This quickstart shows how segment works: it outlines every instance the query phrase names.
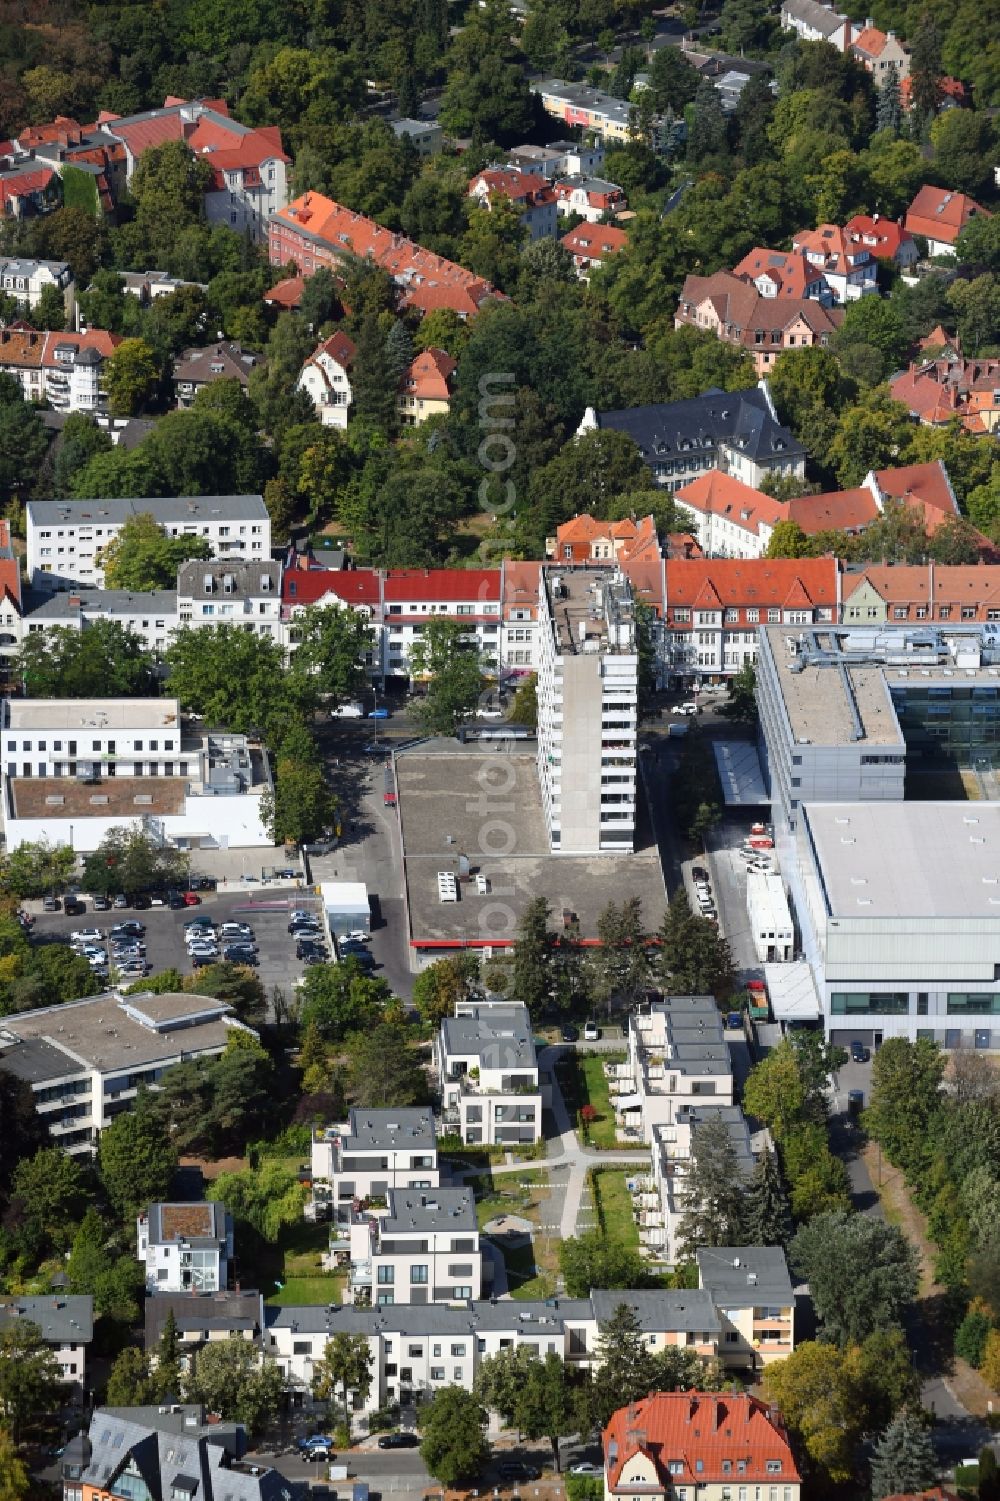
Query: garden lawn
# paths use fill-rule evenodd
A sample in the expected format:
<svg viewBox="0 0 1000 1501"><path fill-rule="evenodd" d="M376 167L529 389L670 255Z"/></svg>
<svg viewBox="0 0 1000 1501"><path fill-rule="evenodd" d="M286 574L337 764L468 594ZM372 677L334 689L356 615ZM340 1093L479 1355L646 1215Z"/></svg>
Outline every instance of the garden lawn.
<svg viewBox="0 0 1000 1501"><path fill-rule="evenodd" d="M596 1218L606 1239L613 1244L619 1245L626 1249L638 1251L640 1247L638 1228L633 1216L632 1198L626 1186L626 1178L632 1174L627 1170L596 1169L590 1175Z"/></svg>
<svg viewBox="0 0 1000 1501"><path fill-rule="evenodd" d="M612 1149L618 1146L615 1116L608 1092L608 1081L604 1073L604 1063L624 1061L624 1054L575 1054L559 1063L558 1075L567 1108L575 1122L579 1123L579 1111L588 1103L597 1110L597 1118L590 1124L588 1136L589 1144L598 1149Z"/></svg>
<svg viewBox="0 0 1000 1501"><path fill-rule="evenodd" d="M283 1227L276 1244L265 1248L262 1258L266 1263L267 1277L263 1275L265 1268L261 1267L261 1282L270 1293L264 1300L270 1304L322 1304L341 1301L347 1278L346 1269L336 1273L324 1273L321 1268L321 1256L327 1249L329 1238L329 1225L324 1223L313 1224L303 1220Z"/></svg>

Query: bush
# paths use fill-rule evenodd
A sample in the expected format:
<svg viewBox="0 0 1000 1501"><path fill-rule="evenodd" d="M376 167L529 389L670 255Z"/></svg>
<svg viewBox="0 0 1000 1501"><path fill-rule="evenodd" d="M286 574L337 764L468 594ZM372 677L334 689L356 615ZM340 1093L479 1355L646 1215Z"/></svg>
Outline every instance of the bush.
<svg viewBox="0 0 1000 1501"><path fill-rule="evenodd" d="M567 1501L603 1501L604 1488L602 1481L595 1477L591 1477L567 1474L565 1478L565 1485Z"/></svg>
<svg viewBox="0 0 1000 1501"><path fill-rule="evenodd" d="M954 1346L955 1354L977 1369L982 1363L986 1342L992 1326L991 1320L988 1314L974 1304L968 1311L955 1333Z"/></svg>
<svg viewBox="0 0 1000 1501"><path fill-rule="evenodd" d="M393 1430L399 1426L400 1418L400 1408L398 1403L390 1403L375 1410L369 1416L369 1431L374 1434Z"/></svg>

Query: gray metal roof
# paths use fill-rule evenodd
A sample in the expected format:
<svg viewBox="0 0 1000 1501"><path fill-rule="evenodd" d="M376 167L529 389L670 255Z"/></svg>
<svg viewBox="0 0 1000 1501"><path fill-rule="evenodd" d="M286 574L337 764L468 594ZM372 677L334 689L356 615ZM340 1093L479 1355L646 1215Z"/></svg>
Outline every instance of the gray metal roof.
<svg viewBox="0 0 1000 1501"><path fill-rule="evenodd" d="M51 1344L89 1343L93 1337L93 1296L59 1294L0 1298L0 1328L10 1327L19 1320L31 1321L41 1329L43 1339Z"/></svg>
<svg viewBox="0 0 1000 1501"><path fill-rule="evenodd" d="M267 560L247 560L241 558L221 560L195 560L182 563L178 568L177 591L178 596L197 598L211 598L217 593L224 593L228 598L255 597L265 593L280 599L281 581L281 564ZM206 591L206 579L212 579L212 591Z"/></svg>
<svg viewBox="0 0 1000 1501"><path fill-rule="evenodd" d="M793 1299L793 1290L784 1251L781 1247L738 1246L714 1248L700 1247L695 1251L701 1285L714 1299L738 1306L739 1299L748 1304L772 1300L791 1306Z"/></svg>
<svg viewBox="0 0 1000 1501"><path fill-rule="evenodd" d="M771 416L766 396L758 388L726 393L714 387L698 397L676 402L642 406L597 413L598 427L624 432L633 438L646 462L652 465L698 449L715 450L722 441L755 459L780 458L784 460L805 454L802 445Z"/></svg>
<svg viewBox="0 0 1000 1501"><path fill-rule="evenodd" d="M348 1134L342 1138L342 1147L346 1150L406 1149L416 1151L433 1151L436 1146L436 1134L432 1112L425 1108L399 1109L366 1109L355 1107L349 1111Z"/></svg>
<svg viewBox="0 0 1000 1501"><path fill-rule="evenodd" d="M121 525L135 516L150 514L160 524L199 523L239 520L258 522L269 520L262 496L258 495L91 499L75 501L31 501L26 508L29 523L40 526Z"/></svg>
<svg viewBox="0 0 1000 1501"><path fill-rule="evenodd" d="M147 1296L144 1305L145 1346L151 1351L158 1341L168 1314L172 1311L179 1335L226 1332L259 1334L263 1326L263 1296L255 1290L245 1289L238 1292L225 1291L198 1293L154 1293Z"/></svg>
<svg viewBox="0 0 1000 1501"><path fill-rule="evenodd" d="M45 596L25 614L25 620L72 620L89 612L103 616L114 615L152 617L177 614L177 592L171 590L140 592L121 590L76 589Z"/></svg>
<svg viewBox="0 0 1000 1501"><path fill-rule="evenodd" d="M366 1308L349 1305L290 1305L265 1308L265 1322L268 1329L287 1329L304 1334L333 1334L340 1332L357 1334L456 1335L479 1331L516 1329L525 1334L562 1329L566 1322L581 1323L594 1317L590 1299L554 1298L546 1301L475 1301L460 1309L438 1304L406 1305Z"/></svg>
<svg viewBox="0 0 1000 1501"><path fill-rule="evenodd" d="M447 1018L441 1024L446 1054L450 1056L478 1056L484 1066L491 1068L532 1068L536 1066L536 1056L529 1013L522 1004L475 1007L470 1014Z"/></svg>
<svg viewBox="0 0 1000 1501"><path fill-rule="evenodd" d="M831 36L844 22L846 17L836 12L832 7L819 3L819 0L783 0L781 8L782 20L787 16L799 21L813 29L820 31L825 36Z"/></svg>
<svg viewBox="0 0 1000 1501"><path fill-rule="evenodd" d="M425 1189L390 1189L388 1194L389 1214L379 1219L382 1237L421 1231L476 1231L478 1227L473 1191L469 1188Z"/></svg>
<svg viewBox="0 0 1000 1501"><path fill-rule="evenodd" d="M712 1334L720 1330L720 1319L708 1291L698 1290L624 1290L618 1291L592 1290L590 1300L594 1314L599 1325L609 1322L619 1306L625 1303L636 1315L644 1332L687 1332Z"/></svg>

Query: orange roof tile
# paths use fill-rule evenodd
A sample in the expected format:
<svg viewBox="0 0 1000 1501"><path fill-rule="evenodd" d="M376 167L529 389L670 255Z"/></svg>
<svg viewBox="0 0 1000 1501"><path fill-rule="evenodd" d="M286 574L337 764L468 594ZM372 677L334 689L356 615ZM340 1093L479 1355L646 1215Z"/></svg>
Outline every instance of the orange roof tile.
<svg viewBox="0 0 1000 1501"><path fill-rule="evenodd" d="M843 228L849 240L859 239L876 258L892 258L897 255L901 246L912 238L897 221L877 215L858 214L849 219Z"/></svg>
<svg viewBox="0 0 1000 1501"><path fill-rule="evenodd" d="M837 564L833 558L805 559L685 559L667 559L666 568L668 607L692 607L704 581L709 579L723 606L782 607L796 580L800 581L813 605L817 607L835 607L837 600Z"/></svg>
<svg viewBox="0 0 1000 1501"><path fill-rule="evenodd" d="M750 1394L688 1392L657 1393L614 1413L602 1437L607 1461L607 1484L612 1492L629 1493L628 1464L637 1455L649 1456L655 1466L660 1487L672 1494L678 1485L703 1486L730 1483L740 1460L740 1479L752 1484L779 1479L787 1484L801 1481L786 1432L772 1409Z"/></svg>
<svg viewBox="0 0 1000 1501"><path fill-rule="evenodd" d="M965 225L977 214L991 217L976 201L966 195L926 184L917 192L905 216L904 225L908 232L944 243L954 244Z"/></svg>
<svg viewBox="0 0 1000 1501"><path fill-rule="evenodd" d="M293 309L299 306L306 279L300 276L294 276L283 279L277 283L264 294L264 301L287 309Z"/></svg>
<svg viewBox="0 0 1000 1501"><path fill-rule="evenodd" d="M450 399L451 389L451 378L458 363L442 349L431 347L417 355L403 376L402 390L420 399L446 401Z"/></svg>
<svg viewBox="0 0 1000 1501"><path fill-rule="evenodd" d="M719 515L757 536L760 524L774 525L788 517L788 503L776 500L719 470L711 470L677 491L676 499L700 513Z"/></svg>
<svg viewBox="0 0 1000 1501"><path fill-rule="evenodd" d="M808 535L827 530L860 531L877 519L879 511L872 493L865 486L844 491L802 496L788 501L788 519L794 522Z"/></svg>
<svg viewBox="0 0 1000 1501"><path fill-rule="evenodd" d="M569 254L591 260L617 253L628 245L628 236L626 231L615 226L603 225L592 225L584 223L579 225L560 238L560 243Z"/></svg>

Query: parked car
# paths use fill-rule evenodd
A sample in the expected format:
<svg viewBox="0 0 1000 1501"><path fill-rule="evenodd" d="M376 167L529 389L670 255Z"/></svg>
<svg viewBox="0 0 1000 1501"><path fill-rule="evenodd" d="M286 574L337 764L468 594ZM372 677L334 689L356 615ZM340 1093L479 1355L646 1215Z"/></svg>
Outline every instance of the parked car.
<svg viewBox="0 0 1000 1501"><path fill-rule="evenodd" d="M584 1041L594 1041L599 1040L600 1034L600 1030L595 1021L590 1020L586 1022L584 1029Z"/></svg>
<svg viewBox="0 0 1000 1501"><path fill-rule="evenodd" d="M571 1043L577 1041L579 1037L579 1032L577 1028L570 1024L564 1024L561 1029L560 1035L563 1042Z"/></svg>
<svg viewBox="0 0 1000 1501"><path fill-rule="evenodd" d="M420 1442L419 1435L411 1432L397 1431L397 1432L381 1435L377 1441L377 1448L386 1450L419 1447Z"/></svg>
<svg viewBox="0 0 1000 1501"><path fill-rule="evenodd" d="M71 898L67 897L64 902L64 910L67 915L74 916L80 916L84 914L86 910L84 902L78 898Z"/></svg>
<svg viewBox="0 0 1000 1501"><path fill-rule="evenodd" d="M235 964L250 967L259 967L259 959L255 949L239 946L228 946L222 950L222 957L224 961Z"/></svg>
<svg viewBox="0 0 1000 1501"><path fill-rule="evenodd" d="M387 720L390 716L390 710L383 706L379 706L370 711L367 716L369 719L382 720Z"/></svg>
<svg viewBox="0 0 1000 1501"><path fill-rule="evenodd" d="M230 921L222 923L219 928L220 934L225 937L230 936L237 936L251 939L254 935L254 930L250 924Z"/></svg>
<svg viewBox="0 0 1000 1501"><path fill-rule="evenodd" d="M146 931L146 925L140 921L133 919L128 919L113 926L110 933L111 938L123 934L142 937Z"/></svg>
<svg viewBox="0 0 1000 1501"><path fill-rule="evenodd" d="M687 701L677 705L673 706L670 711L672 714L684 716L696 716L699 712L698 704L693 701Z"/></svg>
<svg viewBox="0 0 1000 1501"><path fill-rule="evenodd" d="M316 918L301 918L290 921L286 929L290 935L294 935L302 933L320 933L322 930L320 924Z"/></svg>
<svg viewBox="0 0 1000 1501"><path fill-rule="evenodd" d="M70 933L70 943L82 943L98 941L103 937L100 930L95 927L78 929Z"/></svg>
<svg viewBox="0 0 1000 1501"><path fill-rule="evenodd" d="M212 955L208 954L196 953L191 955L192 968L196 970L203 967L207 967L215 963L217 959L217 954Z"/></svg>
<svg viewBox="0 0 1000 1501"><path fill-rule="evenodd" d="M339 705L336 709L331 712L331 717L338 718L362 718L364 714L363 704L356 702L349 702Z"/></svg>
<svg viewBox="0 0 1000 1501"><path fill-rule="evenodd" d="M183 893L183 900L182 904L186 907L196 906L201 904L202 898L193 890L188 890Z"/></svg>
<svg viewBox="0 0 1000 1501"><path fill-rule="evenodd" d="M591 1462L583 1462L571 1467L570 1473L574 1475L596 1478L601 1478L604 1474L604 1470L602 1466Z"/></svg>
<svg viewBox="0 0 1000 1501"><path fill-rule="evenodd" d="M93 898L93 906L95 911L103 912L111 910L111 900L105 895L95 895Z"/></svg>
<svg viewBox="0 0 1000 1501"><path fill-rule="evenodd" d="M370 934L364 930L356 929L348 932L344 937L351 942L370 943Z"/></svg>
<svg viewBox="0 0 1000 1501"><path fill-rule="evenodd" d="M148 910L154 905L153 900L148 894L139 894L135 895L132 901L132 906L137 910Z"/></svg>
<svg viewBox="0 0 1000 1501"><path fill-rule="evenodd" d="M498 1473L501 1479L508 1482L528 1482L538 1480L541 1474L540 1470L536 1467L523 1462L509 1461L498 1465Z"/></svg>
<svg viewBox="0 0 1000 1501"><path fill-rule="evenodd" d="M51 895L43 898L43 911L47 913L54 913L61 910L61 903L59 898Z"/></svg>
<svg viewBox="0 0 1000 1501"><path fill-rule="evenodd" d="M860 1040L854 1039L851 1043L851 1058L854 1063L866 1063L870 1061L871 1055L869 1048L863 1044Z"/></svg>
<svg viewBox="0 0 1000 1501"><path fill-rule="evenodd" d="M297 959L302 960L308 957L316 957L324 961L328 958L328 952L324 944L316 941L302 940L296 944L295 954Z"/></svg>
<svg viewBox="0 0 1000 1501"><path fill-rule="evenodd" d="M128 908L129 902L127 895L124 893L117 893L113 900L113 907L120 910Z"/></svg>
<svg viewBox="0 0 1000 1501"><path fill-rule="evenodd" d="M333 1448L333 1443L332 1439L325 1435L319 1434L314 1434L298 1440L297 1448L302 1452L312 1447L320 1447L328 1449Z"/></svg>
<svg viewBox="0 0 1000 1501"><path fill-rule="evenodd" d="M177 892L169 896L168 901L168 905L171 910L183 910L187 904L182 893Z"/></svg>

